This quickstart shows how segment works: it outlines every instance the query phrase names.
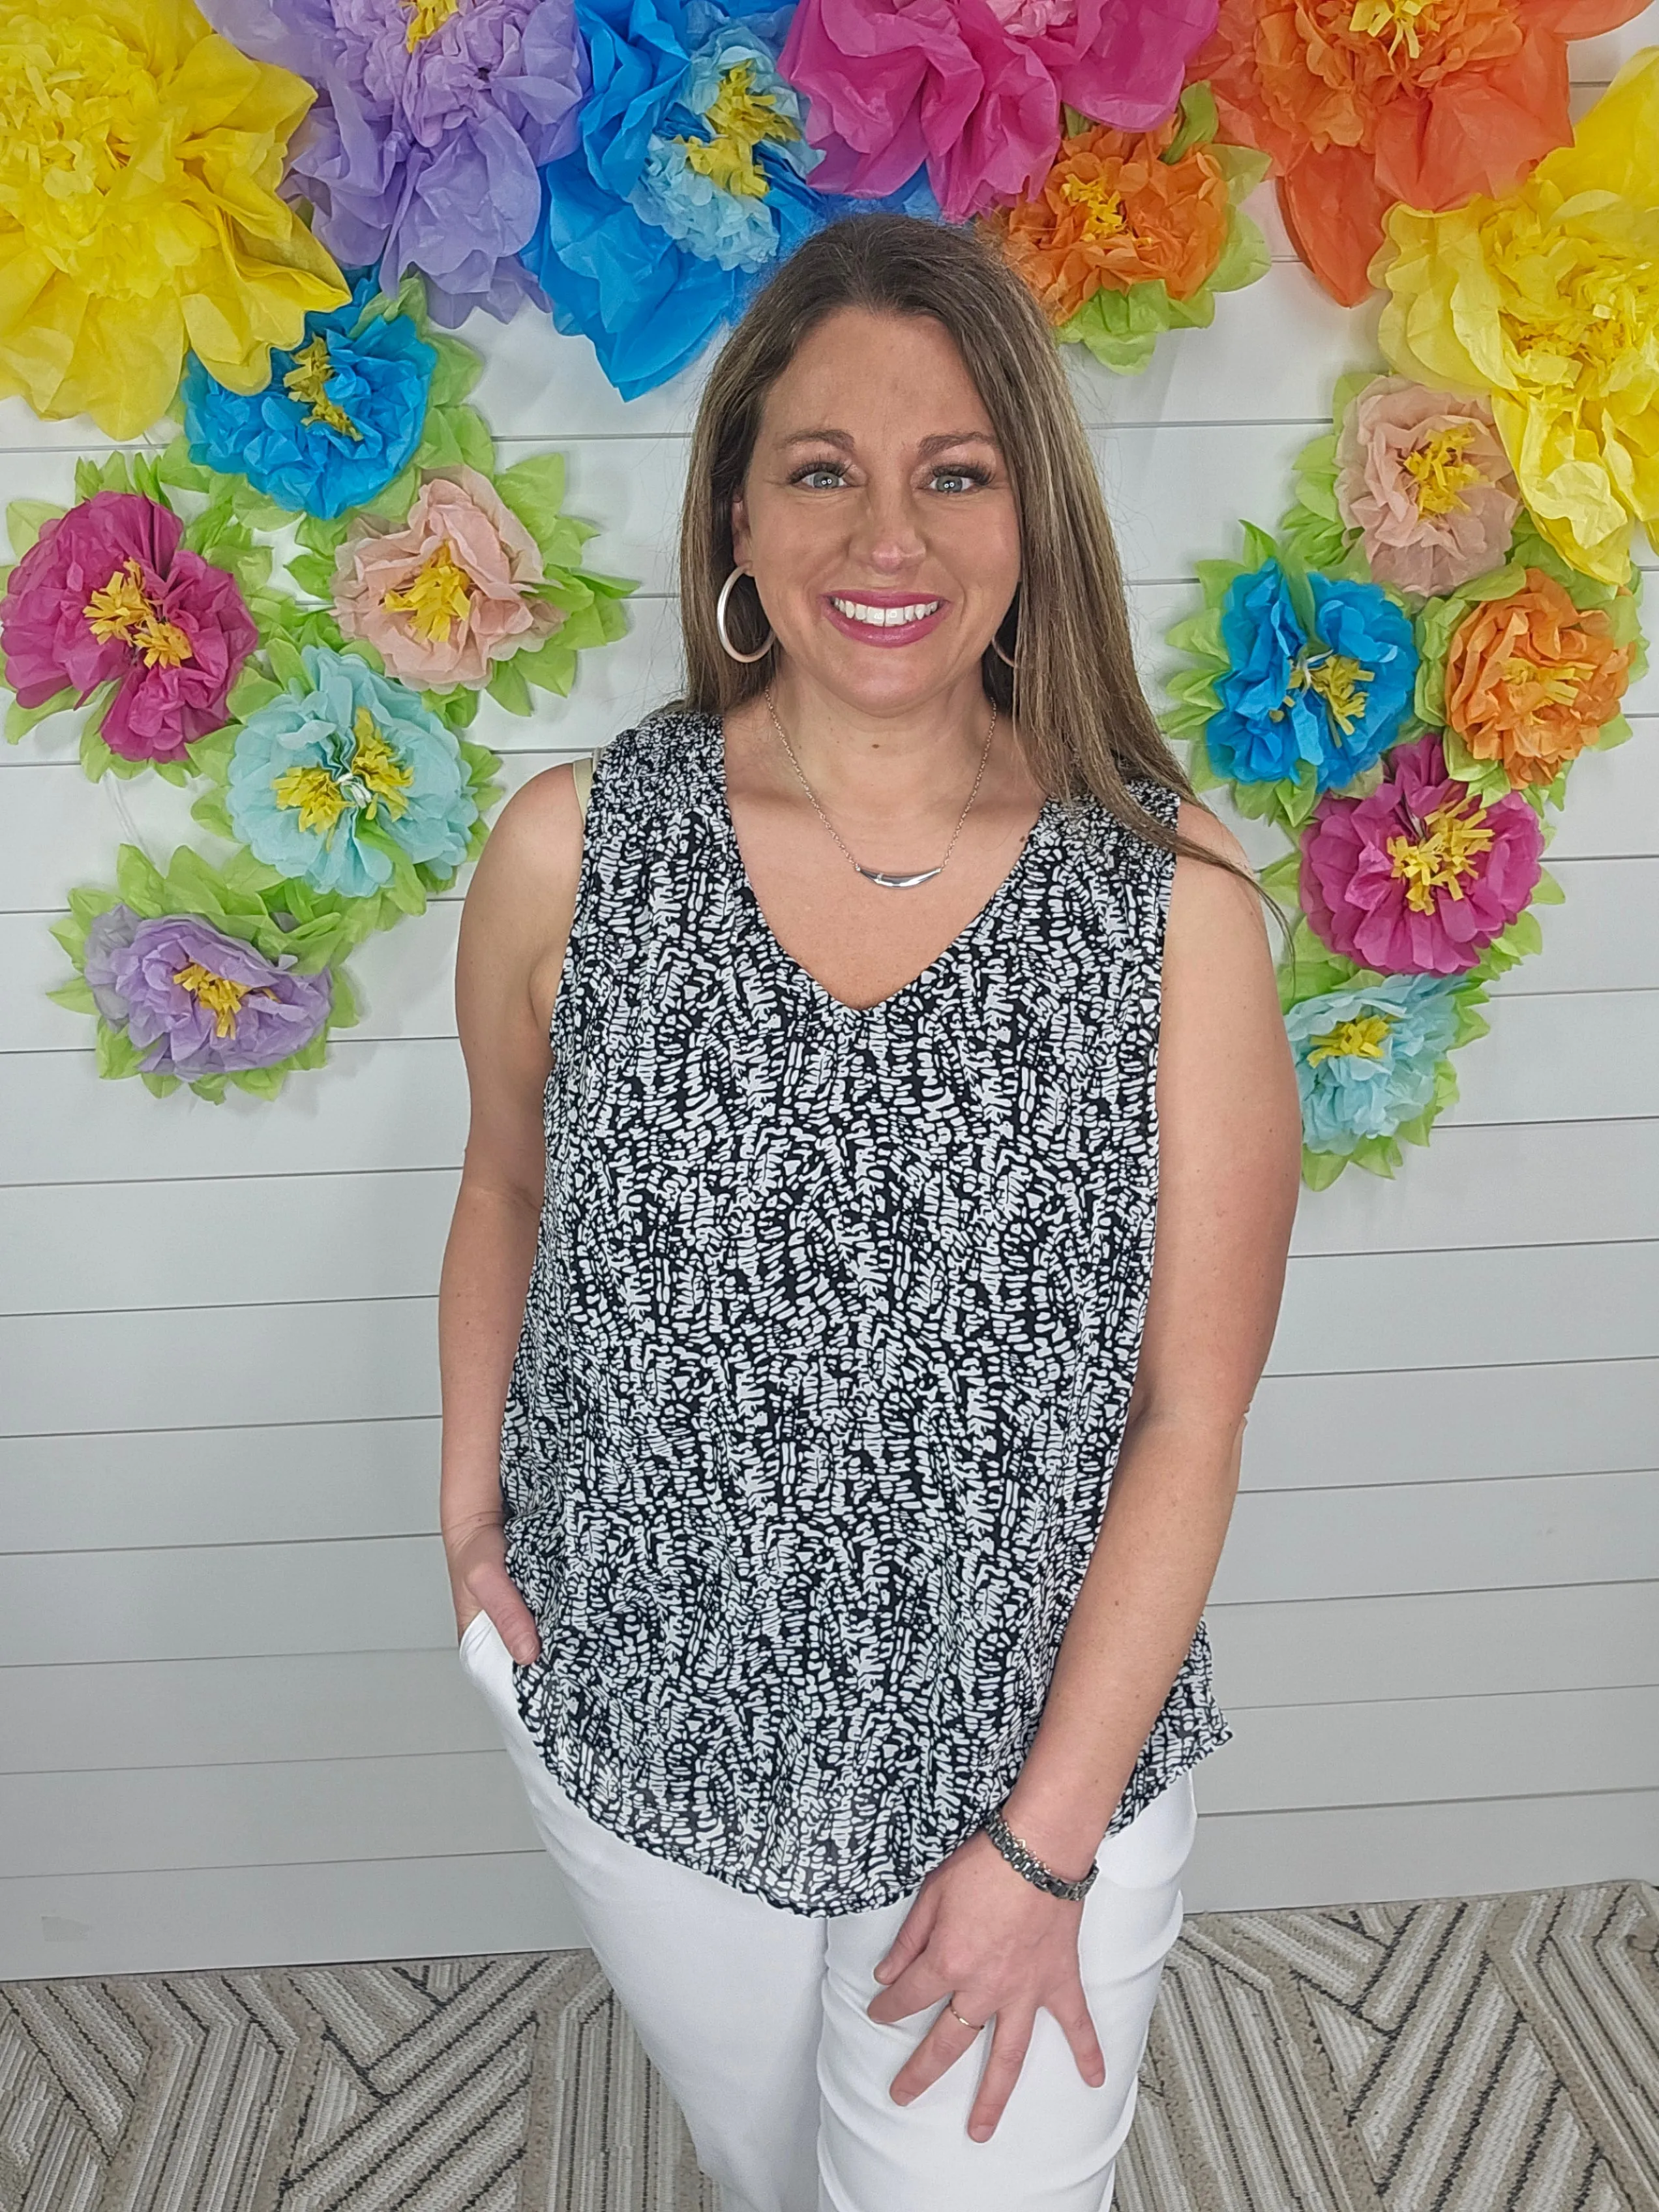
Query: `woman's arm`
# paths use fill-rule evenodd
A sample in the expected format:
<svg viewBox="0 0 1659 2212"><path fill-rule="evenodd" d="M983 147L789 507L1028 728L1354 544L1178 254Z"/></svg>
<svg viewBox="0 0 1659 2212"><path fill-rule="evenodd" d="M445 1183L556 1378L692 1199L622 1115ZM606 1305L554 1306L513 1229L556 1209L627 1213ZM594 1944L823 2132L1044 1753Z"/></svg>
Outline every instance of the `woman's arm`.
<svg viewBox="0 0 1659 2212"><path fill-rule="evenodd" d="M571 769L562 766L534 776L504 806L481 853L464 905L456 966L456 1016L469 1082L471 1115L463 1171L440 1279L439 1340L443 1417L440 1514L459 1631L483 1608L519 1662L531 1663L540 1650L535 1620L506 1571L500 1485L500 1427L533 1261L545 1170L542 1100L551 1063L548 1027L574 914L583 831Z"/></svg>
<svg viewBox="0 0 1659 2212"><path fill-rule="evenodd" d="M1212 1581L1237 1487L1243 1423L1273 1335L1297 1193L1302 1134L1293 1063L1279 1012L1265 920L1254 892L1224 872L1182 857L1176 864L1166 933L1158 1084L1160 1161L1155 1253L1142 1345L1124 1438L1092 1559L1062 1641L1041 1723L1005 1811L1011 1829L1058 1874L1074 1879L1087 1871L1135 1761L1185 1658ZM979 2139L990 2135L1019 2073L1036 2009L1048 2008L1065 2028L1084 2078L1098 2083L1104 2068L1079 1978L1075 1942L1082 1909L1030 1886L979 1834L932 1874L877 1976L886 1986L868 2008L877 2020L898 2020L948 1994L968 2021L997 2020L969 2129ZM891 2094L903 2103L936 2080L976 2039L945 2010L895 2079ZM1179 827L1194 841L1243 862L1242 848L1207 810L1183 802Z"/></svg>

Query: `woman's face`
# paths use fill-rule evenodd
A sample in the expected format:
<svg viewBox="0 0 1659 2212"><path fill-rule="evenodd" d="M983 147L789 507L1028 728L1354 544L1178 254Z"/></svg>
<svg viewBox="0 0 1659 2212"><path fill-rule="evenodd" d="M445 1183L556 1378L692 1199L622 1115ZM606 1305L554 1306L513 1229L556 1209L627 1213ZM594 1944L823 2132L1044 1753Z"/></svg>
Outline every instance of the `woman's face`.
<svg viewBox="0 0 1659 2212"><path fill-rule="evenodd" d="M752 573L763 607L791 667L847 706L880 716L902 713L969 681L979 690L978 663L1014 595L1020 571L1018 514L1012 485L985 407L945 326L932 318L890 316L840 309L815 329L769 393L744 489L732 504L736 560Z"/></svg>

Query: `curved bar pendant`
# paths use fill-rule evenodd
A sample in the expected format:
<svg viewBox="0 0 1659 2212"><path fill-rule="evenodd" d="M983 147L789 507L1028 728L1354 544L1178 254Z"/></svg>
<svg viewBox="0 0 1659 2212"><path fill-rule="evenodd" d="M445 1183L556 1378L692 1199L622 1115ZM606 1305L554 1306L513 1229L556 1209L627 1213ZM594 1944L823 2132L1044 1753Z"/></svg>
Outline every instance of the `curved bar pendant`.
<svg viewBox="0 0 1659 2212"><path fill-rule="evenodd" d="M854 862L858 872L867 879L886 888L898 889L913 887L933 878L942 872L942 865L926 871L906 874L870 870Z"/></svg>

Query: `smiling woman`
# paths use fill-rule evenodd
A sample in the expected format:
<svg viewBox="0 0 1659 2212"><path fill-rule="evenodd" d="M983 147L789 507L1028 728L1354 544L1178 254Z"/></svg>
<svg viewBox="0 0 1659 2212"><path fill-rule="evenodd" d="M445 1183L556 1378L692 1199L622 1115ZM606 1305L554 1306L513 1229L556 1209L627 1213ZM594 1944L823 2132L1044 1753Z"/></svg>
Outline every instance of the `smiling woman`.
<svg viewBox="0 0 1659 2212"><path fill-rule="evenodd" d="M1243 1420L1273 1332L1300 1162L1297 1097L1255 881L1232 838L1192 798L1138 690L1109 526L1046 326L1016 278L970 236L898 216L836 224L783 265L715 364L693 438L680 549L688 691L600 756L585 829L568 769L532 779L502 812L468 891L457 979L473 1117L441 1295L445 1529L465 1662L491 1705L595 1949L685 2112L724 2212L1097 2212L1107 2205L1194 1826L1193 1769L1227 1738L1202 1617L1237 1486Z"/></svg>

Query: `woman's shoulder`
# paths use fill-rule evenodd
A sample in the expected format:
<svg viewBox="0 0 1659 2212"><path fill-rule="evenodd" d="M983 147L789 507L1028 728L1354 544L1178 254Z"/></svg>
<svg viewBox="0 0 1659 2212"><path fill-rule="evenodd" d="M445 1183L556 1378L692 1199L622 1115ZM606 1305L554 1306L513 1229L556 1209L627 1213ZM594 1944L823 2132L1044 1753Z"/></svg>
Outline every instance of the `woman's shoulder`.
<svg viewBox="0 0 1659 2212"><path fill-rule="evenodd" d="M640 797L665 796L664 787L684 775L688 764L698 758L718 725L717 718L678 702L649 711L636 723L619 732L593 753L593 788L596 795L602 787L609 795L626 790Z"/></svg>

